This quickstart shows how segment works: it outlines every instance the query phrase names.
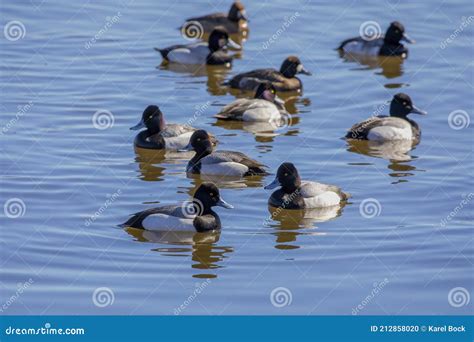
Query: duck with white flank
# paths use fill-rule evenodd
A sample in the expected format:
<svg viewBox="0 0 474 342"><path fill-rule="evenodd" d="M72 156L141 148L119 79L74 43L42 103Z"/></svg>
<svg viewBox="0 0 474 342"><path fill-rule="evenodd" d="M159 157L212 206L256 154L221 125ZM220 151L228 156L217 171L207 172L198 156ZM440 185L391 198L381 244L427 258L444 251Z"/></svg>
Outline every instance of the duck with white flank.
<svg viewBox="0 0 474 342"><path fill-rule="evenodd" d="M240 177L256 175L267 175L264 165L240 152L234 151L213 151L211 140L207 132L203 130L197 130L192 136L186 150L194 150L196 153L187 165L187 172L193 174L236 177Z"/></svg>
<svg viewBox="0 0 474 342"><path fill-rule="evenodd" d="M136 125L130 128L132 130L146 129L137 134L134 143L137 147L149 149L158 149L179 150L184 148L188 143L191 136L197 129L188 125L178 124L166 124L163 114L157 105L150 105L143 112L141 121ZM216 144L216 139L211 136L211 140L214 145Z"/></svg>
<svg viewBox="0 0 474 342"><path fill-rule="evenodd" d="M275 87L269 83L263 83L258 86L254 99L238 99L222 108L214 117L221 120L228 120L252 122L277 122L281 120L283 115L288 115L284 106L284 101L277 97Z"/></svg>
<svg viewBox="0 0 474 342"><path fill-rule="evenodd" d="M346 135L346 139L354 139L380 141L405 140L419 140L421 135L421 131L417 123L406 116L411 113L422 115L426 115L426 112L416 107L409 96L403 93L398 93L392 99L390 107L390 116L380 116L372 117L362 122L353 125Z"/></svg>
<svg viewBox="0 0 474 342"><path fill-rule="evenodd" d="M267 189L273 189L277 187L282 187L271 194L268 204L273 207L279 207L283 209L302 209L321 208L335 206L348 199L350 195L342 191L339 187L310 181L302 181L296 168L292 163L284 162L278 169L275 180L264 188Z"/></svg>
<svg viewBox="0 0 474 342"><path fill-rule="evenodd" d="M229 38L228 32L224 28L220 27L213 30L209 37L208 42L202 42L184 45L175 45L165 48L155 48L162 56L165 61L182 64L203 65L203 64L212 65L226 65L230 66L232 62L232 56L230 56L222 49L229 47L237 49L242 47Z"/></svg>
<svg viewBox="0 0 474 342"><path fill-rule="evenodd" d="M122 226L155 231L186 231L207 232L221 229L221 222L219 216L211 208L215 206L220 206L226 208L233 208L233 206L224 201L220 196L219 190L213 183L204 183L199 186L194 195L192 201L177 205L164 206L150 209L133 214L131 218L126 221Z"/></svg>
<svg viewBox="0 0 474 342"><path fill-rule="evenodd" d="M384 36L374 37L357 37L348 39L342 42L338 48L338 49L347 54L373 56L399 56L405 59L408 55L408 49L400 42L403 41L410 43L415 43L405 32L404 26L396 21L391 23Z"/></svg>

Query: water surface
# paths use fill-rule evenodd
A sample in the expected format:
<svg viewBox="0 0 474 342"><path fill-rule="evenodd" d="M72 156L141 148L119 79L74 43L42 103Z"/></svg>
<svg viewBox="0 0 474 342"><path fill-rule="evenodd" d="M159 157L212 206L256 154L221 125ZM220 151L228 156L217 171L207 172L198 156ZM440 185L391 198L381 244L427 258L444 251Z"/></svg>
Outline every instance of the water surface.
<svg viewBox="0 0 474 342"><path fill-rule="evenodd" d="M472 314L472 303L458 307L449 304L448 293L458 286L473 294L472 210L473 124L453 130L447 118L454 111L464 111L472 117L472 64L473 22L458 30L473 8L468 1L412 3L377 2L377 7L367 1L340 4L305 1L245 2L251 20L248 40L232 69L204 68L198 72L160 66L160 56L152 49L184 41L177 28L186 17L213 10L227 10L228 2L158 2L141 0L116 2L15 1L0 4L2 25L14 20L22 22L27 34L19 40L1 39L2 206L10 199L20 199L24 204L19 218L2 215L1 248L1 299L4 314L349 314L365 300L358 314ZM343 208L321 212L270 213L266 203L270 193L262 189L274 176L238 181L223 181L219 184L223 198L236 206L234 210L217 209L223 223L221 234L157 234L118 227L130 214L160 204L171 204L188 199L201 180L183 174L189 155L153 153L133 148L134 132L129 131L148 104L158 104L169 122L189 123L214 133L221 142L219 148L240 150L268 165L273 174L282 161L293 161L304 178L338 185L353 196ZM303 76L304 94L287 96L292 125L276 132L239 124L221 124L211 118L220 108L242 94L230 93L219 84L233 74L258 67L279 67L284 57L296 53L314 76ZM409 94L417 105L430 113L425 117L413 116L424 132L418 145L379 146L366 144L348 144L341 138L349 126L377 112L387 114L386 102L400 90ZM358 34L361 23L374 20L385 30L391 20L401 20L416 41L406 61L345 61L334 49L341 40ZM106 287L113 293L114 301L103 308L92 300L95 289ZM113 124L106 121L94 128L93 115L98 111L112 112ZM375 217L364 217L360 211L362 203L377 203ZM293 14L295 20L271 43L263 46ZM283 305L272 305L271 292L281 292ZM457 31L452 43L442 43ZM367 301L375 287L379 292Z"/></svg>

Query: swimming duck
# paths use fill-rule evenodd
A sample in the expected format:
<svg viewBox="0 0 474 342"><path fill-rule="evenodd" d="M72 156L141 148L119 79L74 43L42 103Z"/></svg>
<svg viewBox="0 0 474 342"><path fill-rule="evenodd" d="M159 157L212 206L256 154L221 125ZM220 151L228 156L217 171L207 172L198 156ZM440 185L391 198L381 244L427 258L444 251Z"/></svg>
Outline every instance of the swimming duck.
<svg viewBox="0 0 474 342"><path fill-rule="evenodd" d="M408 114L413 113L423 115L428 113L413 105L411 98L407 95L403 93L397 93L392 99L390 107L390 116L378 116L372 117L362 122L353 125L346 135L346 139L355 139L381 141L402 140L418 140L421 135L420 128L416 122L407 118Z"/></svg>
<svg viewBox="0 0 474 342"><path fill-rule="evenodd" d="M229 120L253 122L274 122L282 119L282 114L286 113L284 106L284 101L277 97L275 87L270 83L263 83L258 86L254 99L238 99L222 108L219 113L214 116L215 117L222 120Z"/></svg>
<svg viewBox="0 0 474 342"><path fill-rule="evenodd" d="M274 181L265 187L265 189L273 189L277 187L282 187L274 192L273 192L269 199L268 204L274 207L280 207L283 209L300 209L321 208L339 205L341 201L347 200L351 195L343 192L339 187L310 181L302 181L296 168L292 163L285 162L281 164L278 169L276 177Z"/></svg>
<svg viewBox="0 0 474 342"><path fill-rule="evenodd" d="M164 116L158 106L154 105L150 105L143 112L141 121L136 125L130 128L132 130L137 130L146 127L147 129L137 134L134 143L136 147L151 149L158 149L179 150L184 148L188 143L191 136L197 130L189 125L177 124L165 124ZM211 141L216 145L216 139L211 136Z"/></svg>
<svg viewBox="0 0 474 342"><path fill-rule="evenodd" d="M204 32L210 32L217 26L222 26L226 29L229 34L235 34L246 28L248 20L245 9L242 3L237 1L232 4L228 13L215 13L198 17L188 18L186 22L181 29L186 29L186 24L193 22L198 22L201 26Z"/></svg>
<svg viewBox="0 0 474 342"><path fill-rule="evenodd" d="M220 196L219 190L213 183L204 183L199 186L194 195L192 201L177 205L164 206L150 209L133 214L131 218L126 221L122 226L155 231L171 230L174 231L187 231L206 232L221 229L221 222L219 216L211 208L215 206L220 206L226 208L233 208L233 206L224 201Z"/></svg>
<svg viewBox="0 0 474 342"><path fill-rule="evenodd" d="M338 48L340 50L346 53L357 55L378 56L399 56L403 58L406 58L408 54L408 49L399 41L404 41L410 43L414 43L414 41L406 35L404 26L396 21L391 23L384 36L370 38L358 37L348 39L342 42Z"/></svg>
<svg viewBox="0 0 474 342"><path fill-rule="evenodd" d="M203 130L197 130L192 135L188 145L184 150L194 150L196 153L187 165L187 172L195 174L228 176L233 177L241 177L253 175L263 175L267 174L264 165L240 152L232 151L213 151L211 141L207 132Z"/></svg>
<svg viewBox="0 0 474 342"><path fill-rule="evenodd" d="M162 49L156 48L154 49L160 53L165 61L183 64L197 64L220 65L230 65L232 61L232 57L225 53L222 49L226 47L230 47L238 49L242 48L229 37L227 31L223 28L215 28L209 36L208 43L202 42L184 45L175 45Z"/></svg>
<svg viewBox="0 0 474 342"><path fill-rule="evenodd" d="M295 56L290 56L284 60L279 71L271 68L263 69L258 69L243 73L237 74L226 83L230 85L230 87L245 90L255 90L260 83L269 82L274 86L277 91L301 91L302 87L302 83L299 78L295 77L296 74L300 74L311 75L311 73L305 69L299 58Z"/></svg>

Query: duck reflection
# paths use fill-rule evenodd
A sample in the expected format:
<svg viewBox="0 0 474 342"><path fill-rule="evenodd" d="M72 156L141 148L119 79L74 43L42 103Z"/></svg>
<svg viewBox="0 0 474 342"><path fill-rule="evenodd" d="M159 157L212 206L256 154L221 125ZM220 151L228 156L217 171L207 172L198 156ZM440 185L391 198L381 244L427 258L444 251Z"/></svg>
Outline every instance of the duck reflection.
<svg viewBox="0 0 474 342"><path fill-rule="evenodd" d="M413 176L415 171L418 169L414 166L407 163L418 157L412 156L408 153L418 144L418 141L406 140L387 141L383 142L376 141L356 140L347 140L347 151L387 160L390 162L387 167L394 172L388 174L391 176L399 178L404 177Z"/></svg>
<svg viewBox="0 0 474 342"><path fill-rule="evenodd" d="M159 165L164 163L173 164L178 164L188 160L193 156L193 152L182 152L162 150L147 149L135 147L135 161L138 165L141 176L140 178L145 181L162 181L164 178L164 172L166 168Z"/></svg>
<svg viewBox="0 0 474 342"><path fill-rule="evenodd" d="M347 62L355 62L366 67L361 69L364 70L381 69L381 71L376 73L377 74L382 75L388 79L396 78L403 74L403 65L404 59L400 57L394 56L370 56L350 54L339 51L339 56Z"/></svg>
<svg viewBox="0 0 474 342"><path fill-rule="evenodd" d="M286 92L282 92L277 95L285 102L284 106L286 110L292 116L287 116L282 126L277 128L274 123L268 122L251 122L227 120L217 120L211 125L233 131L245 131L254 135L255 141L261 143L269 143L274 141L274 138L280 135L290 136L299 135L299 129L294 128L290 128L300 123L300 117L296 115L300 112L296 104L307 106L311 105L310 98L300 98L297 92L290 93ZM250 92L243 92L239 90L231 89L228 91L237 98L253 98L253 94Z"/></svg>
<svg viewBox="0 0 474 342"><path fill-rule="evenodd" d="M316 223L328 221L341 216L343 208L346 203L343 202L339 205L330 207L310 209L300 210L286 210L281 208L277 208L272 206L267 206L270 213L269 221L272 222L268 224L275 229L274 235L276 236L275 245L275 249L297 249L301 247L296 242L298 235L324 235L326 233L314 231L308 232L301 229L314 228Z"/></svg>
<svg viewBox="0 0 474 342"><path fill-rule="evenodd" d="M218 246L220 232L209 232L205 233L178 231L150 231L132 228L126 228L126 232L135 238L137 242L156 243L170 246L154 248L150 250L158 252L165 256L184 257L191 255L191 268L198 270L192 276L196 278L217 278L216 274L206 272L206 270L211 270L223 267L221 264L228 254L233 252L233 248L229 246Z"/></svg>
<svg viewBox="0 0 474 342"><path fill-rule="evenodd" d="M192 65L188 64L168 63L164 63L157 67L161 70L169 70L174 72L188 75L194 77L207 77L207 89L210 94L215 95L225 95L227 92L227 86L222 85L222 84L226 78L229 71L228 67L216 65Z"/></svg>
<svg viewBox="0 0 474 342"><path fill-rule="evenodd" d="M197 174L187 173L187 177L193 182L194 187L198 187L200 185L205 182L211 182L215 184L218 188L229 189L254 188L263 187L264 184L263 180L264 176L258 175L242 177L236 177L220 175L212 175L208 176L204 174ZM191 189L189 193L191 196Z"/></svg>

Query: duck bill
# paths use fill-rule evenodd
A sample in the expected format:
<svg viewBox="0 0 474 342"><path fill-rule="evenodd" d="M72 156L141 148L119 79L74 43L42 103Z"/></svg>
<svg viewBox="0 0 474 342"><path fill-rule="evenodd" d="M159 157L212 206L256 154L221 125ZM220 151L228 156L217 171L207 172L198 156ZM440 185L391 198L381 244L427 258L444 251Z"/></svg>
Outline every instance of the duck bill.
<svg viewBox="0 0 474 342"><path fill-rule="evenodd" d="M298 74L302 74L310 76L313 74L305 68L302 64L299 64L297 68L297 72Z"/></svg>
<svg viewBox="0 0 474 342"><path fill-rule="evenodd" d="M235 42L230 38L229 38L226 45L230 48L239 50L242 49L241 45L240 45Z"/></svg>
<svg viewBox="0 0 474 342"><path fill-rule="evenodd" d="M264 189L266 190L270 190L276 188L280 186L280 184L277 178L275 178L275 180L271 183L265 186Z"/></svg>
<svg viewBox="0 0 474 342"><path fill-rule="evenodd" d="M243 11L242 10L239 14L240 18L240 20L243 20L249 22L249 20L247 14Z"/></svg>
<svg viewBox="0 0 474 342"><path fill-rule="evenodd" d="M418 108L414 106L413 107L413 108L411 112L410 113L422 115L426 115L429 114L425 111Z"/></svg>
<svg viewBox="0 0 474 342"><path fill-rule="evenodd" d="M192 151L193 149L190 143L189 144L182 148L183 149L178 149L178 152L185 152Z"/></svg>
<svg viewBox="0 0 474 342"><path fill-rule="evenodd" d="M222 207L229 209L233 209L234 207L234 206L228 203L221 198L219 198L219 200L216 205Z"/></svg>
<svg viewBox="0 0 474 342"><path fill-rule="evenodd" d="M402 39L404 41L408 43L413 44L415 43L415 40L414 40L408 36L408 35L404 33Z"/></svg>
<svg viewBox="0 0 474 342"><path fill-rule="evenodd" d="M137 130L141 129L145 127L145 124L143 120L142 119L139 123L132 127L130 127L130 130Z"/></svg>

